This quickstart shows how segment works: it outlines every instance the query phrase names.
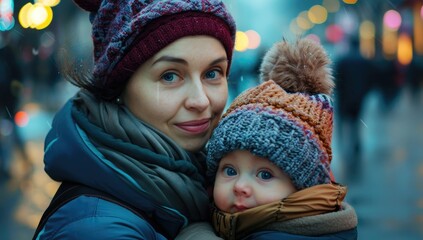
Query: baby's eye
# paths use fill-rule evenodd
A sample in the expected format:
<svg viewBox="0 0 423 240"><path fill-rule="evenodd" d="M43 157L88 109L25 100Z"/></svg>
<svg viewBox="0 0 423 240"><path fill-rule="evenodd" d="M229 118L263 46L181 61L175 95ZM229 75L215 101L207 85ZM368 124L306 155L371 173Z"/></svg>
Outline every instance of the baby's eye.
<svg viewBox="0 0 423 240"><path fill-rule="evenodd" d="M161 79L166 82L168 83L177 82L175 81L179 80L179 76L176 73L172 72L167 72L162 75L161 74Z"/></svg>
<svg viewBox="0 0 423 240"><path fill-rule="evenodd" d="M271 174L269 171L263 170L261 171L257 174L257 177L264 180L268 180L272 178L273 178L272 172Z"/></svg>
<svg viewBox="0 0 423 240"><path fill-rule="evenodd" d="M226 175L229 176L233 176L237 175L237 174L236 170L232 167L225 167L223 170Z"/></svg>

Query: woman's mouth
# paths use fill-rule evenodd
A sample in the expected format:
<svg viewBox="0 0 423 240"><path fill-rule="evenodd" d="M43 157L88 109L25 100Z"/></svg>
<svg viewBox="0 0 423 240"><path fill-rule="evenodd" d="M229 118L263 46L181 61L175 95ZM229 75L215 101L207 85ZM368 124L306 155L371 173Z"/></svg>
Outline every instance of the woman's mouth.
<svg viewBox="0 0 423 240"><path fill-rule="evenodd" d="M206 132L210 127L210 118L208 118L206 119L196 120L184 122L176 124L175 125L182 130L190 134L200 134Z"/></svg>

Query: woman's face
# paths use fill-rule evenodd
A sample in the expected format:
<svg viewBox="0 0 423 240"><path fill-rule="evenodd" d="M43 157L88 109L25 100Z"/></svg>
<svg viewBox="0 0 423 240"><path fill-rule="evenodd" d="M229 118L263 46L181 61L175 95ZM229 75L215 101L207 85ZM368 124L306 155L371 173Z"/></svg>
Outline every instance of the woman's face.
<svg viewBox="0 0 423 240"><path fill-rule="evenodd" d="M227 81L227 75L228 59L223 45L217 39L207 36L189 36L177 40L161 50L137 69L125 88L122 97L124 103L135 116L159 129L183 148L189 151L197 151L204 147L218 121L225 106L228 94Z"/></svg>

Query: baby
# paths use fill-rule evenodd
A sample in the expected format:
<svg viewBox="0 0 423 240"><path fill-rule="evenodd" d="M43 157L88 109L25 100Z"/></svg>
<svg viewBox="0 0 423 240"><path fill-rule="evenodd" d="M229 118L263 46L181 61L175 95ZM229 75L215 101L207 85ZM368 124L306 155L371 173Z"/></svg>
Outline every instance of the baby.
<svg viewBox="0 0 423 240"><path fill-rule="evenodd" d="M357 239L357 217L353 208L343 201L346 195L346 187L335 183L330 167L332 156L331 146L333 123L333 105L330 95L335 87L329 66L330 62L323 48L313 40L299 39L293 45L285 40L275 44L265 56L261 66L261 79L263 83L240 94L234 101L223 116L208 145L207 168L207 175L214 184L213 192L214 204L212 212L212 222L217 233L225 239L328 239L332 238Z"/></svg>

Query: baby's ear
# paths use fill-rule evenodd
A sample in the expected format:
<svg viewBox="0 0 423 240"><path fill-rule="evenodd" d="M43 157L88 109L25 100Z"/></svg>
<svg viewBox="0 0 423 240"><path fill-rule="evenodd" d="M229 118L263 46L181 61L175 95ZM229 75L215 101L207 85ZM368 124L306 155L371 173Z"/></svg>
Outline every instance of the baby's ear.
<svg viewBox="0 0 423 240"><path fill-rule="evenodd" d="M331 62L324 49L320 44L313 40L305 38L301 38L290 44L287 40L283 40L275 44L266 54L263 59L260 70L261 81L265 81L272 80L282 87L286 92L297 92L313 94L321 93L330 95L334 87L334 83L331 69L329 65Z"/></svg>

